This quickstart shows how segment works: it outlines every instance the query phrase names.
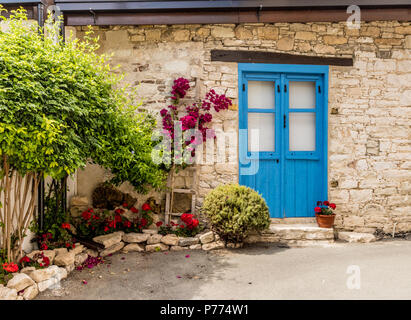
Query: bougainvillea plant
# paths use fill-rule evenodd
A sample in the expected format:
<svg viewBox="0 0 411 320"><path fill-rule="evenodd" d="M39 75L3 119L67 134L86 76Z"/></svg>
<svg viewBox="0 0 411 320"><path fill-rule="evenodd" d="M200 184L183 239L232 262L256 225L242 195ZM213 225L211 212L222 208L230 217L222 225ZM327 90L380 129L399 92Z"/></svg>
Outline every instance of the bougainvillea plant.
<svg viewBox="0 0 411 320"><path fill-rule="evenodd" d="M330 201L317 201L317 207L314 208L315 213L322 215L333 215L336 207L337 206L333 203L328 202Z"/></svg>
<svg viewBox="0 0 411 320"><path fill-rule="evenodd" d="M187 105L183 104L181 100L185 98L190 87L189 81L184 78L179 78L174 81L171 93L171 103L167 108L163 108L160 112L162 119L162 123L163 135L167 138L170 143L170 157L163 157L163 163L169 168L174 165L179 165L184 169L187 165L192 164L194 160L196 147L204 143L207 139L216 137L214 131L207 126L213 120L212 109L216 112L227 109L232 105L232 101L223 94L218 94L212 89L206 94L203 100Z"/></svg>

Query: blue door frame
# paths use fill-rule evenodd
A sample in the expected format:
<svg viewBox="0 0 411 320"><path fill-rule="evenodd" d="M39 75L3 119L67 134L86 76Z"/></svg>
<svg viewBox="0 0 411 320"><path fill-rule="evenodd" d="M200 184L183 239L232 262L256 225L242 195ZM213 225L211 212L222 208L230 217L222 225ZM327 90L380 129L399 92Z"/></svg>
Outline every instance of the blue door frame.
<svg viewBox="0 0 411 320"><path fill-rule="evenodd" d="M307 217L314 216L314 208L316 201L327 199L327 176L328 90L328 66L306 65L262 64L240 63L238 67L239 81L239 127L240 131L239 148L239 182L256 190L264 197L270 209L270 214L273 218L296 217ZM248 150L248 135L241 132L248 128L248 113L274 113L275 125L275 147L273 151L265 151L255 152ZM315 112L316 135L315 140L315 151L290 151L289 144L289 112ZM315 110L299 109L290 109L287 90L290 81L308 81L315 82L316 98ZM270 81L274 83L275 97L275 107L271 109L254 109L248 107L248 81ZM252 165L259 169L254 174L242 174Z"/></svg>

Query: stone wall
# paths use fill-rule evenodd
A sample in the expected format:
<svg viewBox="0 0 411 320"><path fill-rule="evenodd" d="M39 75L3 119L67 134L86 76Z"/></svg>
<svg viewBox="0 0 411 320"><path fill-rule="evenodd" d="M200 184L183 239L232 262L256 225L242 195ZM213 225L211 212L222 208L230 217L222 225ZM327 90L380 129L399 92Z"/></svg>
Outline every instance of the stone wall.
<svg viewBox="0 0 411 320"><path fill-rule="evenodd" d="M181 76L189 78L196 90L194 95L201 96L211 88L232 98L237 106L237 63L210 62L210 49L223 49L257 50L332 57L354 57L354 67L330 67L329 94L329 198L338 205L336 228L373 233L377 228L387 232L411 231L411 170L410 120L411 116L411 24L393 21L363 22L360 29L348 29L344 23L300 23L200 25L158 25L94 27L96 33L100 38L100 53L114 53L113 64L122 64L119 70L126 73L125 81L139 87L144 107L157 111L167 105L167 95L173 79ZM198 169L198 206L207 192L219 184L238 181L238 168L237 159L231 163L203 165ZM214 128L238 130L238 109L235 105L231 110L222 112L214 116ZM89 182L97 168L89 167L78 173L78 194L89 196L92 186ZM84 35L86 27L66 28L80 38Z"/></svg>

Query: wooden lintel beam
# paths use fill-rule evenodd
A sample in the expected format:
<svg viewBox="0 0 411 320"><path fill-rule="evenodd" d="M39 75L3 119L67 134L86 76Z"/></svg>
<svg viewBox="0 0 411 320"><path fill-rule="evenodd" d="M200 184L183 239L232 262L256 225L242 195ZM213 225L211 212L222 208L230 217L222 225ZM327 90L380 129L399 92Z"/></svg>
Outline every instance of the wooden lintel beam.
<svg viewBox="0 0 411 320"><path fill-rule="evenodd" d="M274 52L258 51L232 50L211 50L211 61L233 62L242 63L260 63L283 64L295 64L318 65L350 66L353 66L353 58L325 57L301 55L281 53Z"/></svg>

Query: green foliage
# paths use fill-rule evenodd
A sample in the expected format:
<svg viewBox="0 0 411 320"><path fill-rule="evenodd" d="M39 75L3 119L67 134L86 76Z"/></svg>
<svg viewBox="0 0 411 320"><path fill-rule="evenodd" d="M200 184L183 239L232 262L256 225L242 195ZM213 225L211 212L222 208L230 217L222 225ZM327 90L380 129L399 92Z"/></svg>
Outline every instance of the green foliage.
<svg viewBox="0 0 411 320"><path fill-rule="evenodd" d="M270 223L269 211L264 199L255 191L247 187L234 184L221 185L207 194L203 204L202 210L207 216L214 230L224 239L228 241L241 242L251 231L261 231L269 227Z"/></svg>
<svg viewBox="0 0 411 320"><path fill-rule="evenodd" d="M137 109L142 103L136 103L136 93L124 86L119 86L123 76L113 73L108 62L109 57L95 54L98 47L97 38L93 39L90 30L83 41L69 39L64 43L55 41L53 28L38 32L36 25L29 24L24 10L11 11L10 18L5 19L8 25L6 32L0 32L0 156L5 155L12 168L23 175L29 172L40 172L58 179L72 173L78 168L84 166L89 158L111 171L114 176L112 182L117 184L128 181L139 191L143 192L152 186L157 188L163 185L164 173L151 160L151 150L153 146L151 136L156 124L153 116Z"/></svg>
<svg viewBox="0 0 411 320"><path fill-rule="evenodd" d="M43 229L39 228L38 222L35 218L31 223L30 230L36 234L38 238L38 243L40 248L47 246L47 249L51 249L65 247L73 245L73 238L66 228L62 228L63 224L68 224L70 220L69 214L64 210L62 201L63 183L54 180L48 187L48 191L44 200L44 209Z"/></svg>

